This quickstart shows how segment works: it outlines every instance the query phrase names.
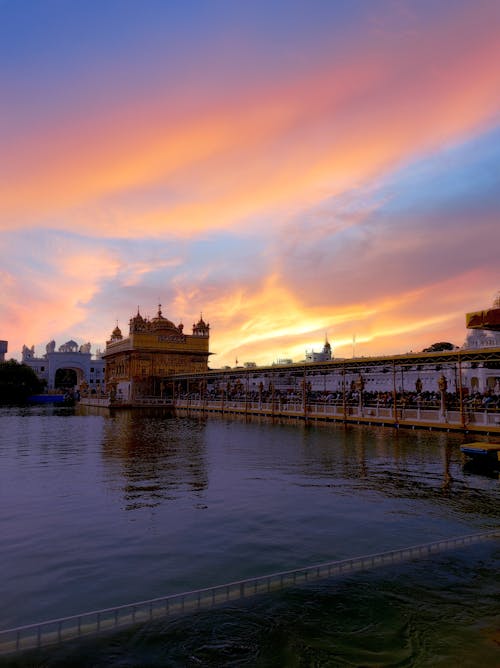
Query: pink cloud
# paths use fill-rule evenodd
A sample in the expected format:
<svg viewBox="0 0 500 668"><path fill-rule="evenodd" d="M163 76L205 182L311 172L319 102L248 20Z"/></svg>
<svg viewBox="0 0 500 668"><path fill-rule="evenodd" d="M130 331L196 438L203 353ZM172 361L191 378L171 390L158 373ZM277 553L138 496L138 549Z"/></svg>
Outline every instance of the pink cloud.
<svg viewBox="0 0 500 668"><path fill-rule="evenodd" d="M420 27L403 41L367 35L363 46L344 54L345 62L331 61L325 53L306 76L292 83L259 89L256 81L247 97L240 90L218 91L182 121L169 112L160 92L153 96L164 116L151 111L153 105L132 103L130 110L108 110L104 121L98 116L66 122L64 129L47 127L45 136L17 137L6 155L8 167L2 177L1 196L4 226L36 224L48 216L57 220L64 211L84 230L105 235L139 236L169 233L189 235L207 229L231 227L256 215L288 213L376 178L395 166L492 125L500 99L500 70L493 64L500 60L497 26L488 12L453 16L447 23ZM120 203L120 193L163 182L174 195L173 201L160 205L143 200L143 210L132 215ZM96 213L108 211L107 220Z"/></svg>
<svg viewBox="0 0 500 668"><path fill-rule="evenodd" d="M53 337L57 331L64 331L72 328L82 330L81 324L87 316L86 305L97 292L102 281L114 276L118 268L116 257L104 251L82 250L62 241L60 247L53 245L49 263L39 269L25 267L22 271L2 272L2 292L0 298L0 311L2 315L2 334L9 342L9 352L18 358L23 344L38 346L45 343Z"/></svg>

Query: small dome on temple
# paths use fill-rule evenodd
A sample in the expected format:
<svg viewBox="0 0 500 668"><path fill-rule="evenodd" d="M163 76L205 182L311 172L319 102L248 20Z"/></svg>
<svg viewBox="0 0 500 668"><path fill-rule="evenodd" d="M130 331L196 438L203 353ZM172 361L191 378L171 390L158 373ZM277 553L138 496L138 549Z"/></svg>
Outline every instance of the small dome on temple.
<svg viewBox="0 0 500 668"><path fill-rule="evenodd" d="M208 326L203 319L201 312L200 314L200 318L198 322L199 323L194 324L193 327L204 328L208 327Z"/></svg>
<svg viewBox="0 0 500 668"><path fill-rule="evenodd" d="M202 314L200 314L200 320L195 324L193 324L193 335L198 336L208 336L210 327L208 323L203 320Z"/></svg>
<svg viewBox="0 0 500 668"><path fill-rule="evenodd" d="M143 322L144 320L144 319L140 313L140 310L138 305L137 313L134 317L133 320L140 322Z"/></svg>
<svg viewBox="0 0 500 668"><path fill-rule="evenodd" d="M123 338L121 330L117 325L114 329L111 336L111 341L120 340Z"/></svg>
<svg viewBox="0 0 500 668"><path fill-rule="evenodd" d="M139 307L138 305L137 314L130 319L129 323L130 333L133 333L139 331L145 330L147 327L147 322L140 313Z"/></svg>

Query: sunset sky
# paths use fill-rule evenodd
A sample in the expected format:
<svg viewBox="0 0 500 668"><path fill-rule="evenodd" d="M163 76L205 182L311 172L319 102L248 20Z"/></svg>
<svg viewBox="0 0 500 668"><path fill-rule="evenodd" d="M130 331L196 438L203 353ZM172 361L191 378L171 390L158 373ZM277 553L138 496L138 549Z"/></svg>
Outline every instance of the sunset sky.
<svg viewBox="0 0 500 668"><path fill-rule="evenodd" d="M23 343L42 353L51 338L59 345L71 338L102 349L117 321L124 333L139 304L142 315L154 315L160 300L164 315L189 331L202 312L211 327L211 367L252 361L265 365L282 356L302 360L306 349L321 350L326 332L338 357L356 355L414 352L445 339L461 346L466 336L464 313L490 306L500 286L500 1L496 0L391 0L213 1L117 0L0 0L0 339L9 340L8 357L20 358Z"/></svg>

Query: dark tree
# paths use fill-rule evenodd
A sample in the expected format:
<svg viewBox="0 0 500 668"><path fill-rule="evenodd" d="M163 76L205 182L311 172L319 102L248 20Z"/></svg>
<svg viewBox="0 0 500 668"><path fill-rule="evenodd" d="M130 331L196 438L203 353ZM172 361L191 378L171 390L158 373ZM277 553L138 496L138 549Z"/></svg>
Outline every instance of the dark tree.
<svg viewBox="0 0 500 668"><path fill-rule="evenodd" d="M455 347L452 343L448 342L436 342L429 347L424 349L423 352L432 352L447 351L451 351L455 349Z"/></svg>
<svg viewBox="0 0 500 668"><path fill-rule="evenodd" d="M43 390L44 384L37 376L35 372L27 365L18 363L15 359L9 361L0 363L0 403L24 403L30 395L37 393Z"/></svg>

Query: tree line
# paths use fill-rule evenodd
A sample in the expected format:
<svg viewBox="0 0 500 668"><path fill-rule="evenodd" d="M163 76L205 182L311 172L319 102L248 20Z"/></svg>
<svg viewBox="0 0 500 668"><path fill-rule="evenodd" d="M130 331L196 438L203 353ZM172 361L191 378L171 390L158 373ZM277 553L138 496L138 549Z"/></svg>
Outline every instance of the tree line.
<svg viewBox="0 0 500 668"><path fill-rule="evenodd" d="M30 395L39 393L44 390L45 382L39 379L34 371L28 366L13 359L5 362L0 362L0 403L5 404L12 404L25 403Z"/></svg>

